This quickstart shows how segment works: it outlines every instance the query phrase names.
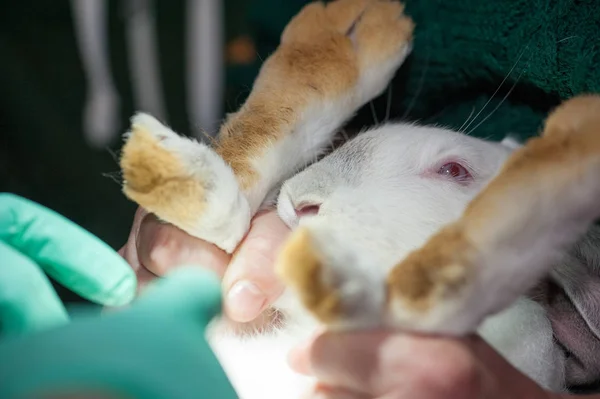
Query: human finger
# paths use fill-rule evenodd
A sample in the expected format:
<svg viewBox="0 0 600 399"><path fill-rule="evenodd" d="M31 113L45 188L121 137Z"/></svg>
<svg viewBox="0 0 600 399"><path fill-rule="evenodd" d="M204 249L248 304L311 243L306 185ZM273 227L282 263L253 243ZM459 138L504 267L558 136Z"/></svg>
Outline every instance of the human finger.
<svg viewBox="0 0 600 399"><path fill-rule="evenodd" d="M468 343L457 339L413 335L379 331L366 331L354 333L325 333L314 339L307 354L308 369L326 386L339 387L361 394L377 397L394 392L400 397L411 397L418 394L424 397L433 397L450 394L465 397L479 389L480 377L478 362L472 354Z"/></svg>
<svg viewBox="0 0 600 399"><path fill-rule="evenodd" d="M253 219L248 233L234 254L233 258L225 274L223 284L226 293L225 302L225 308L228 316L233 320L239 322L247 322L253 320L282 294L284 287L274 271L274 263L277 252L290 233L289 229L278 216L275 210L258 213Z"/></svg>
<svg viewBox="0 0 600 399"><path fill-rule="evenodd" d="M121 256L105 243L89 232L64 217L49 209L27 199L8 193L0 193L0 239L10 246L28 257L58 282L86 299L109 306L119 306L130 302L135 294L136 282L134 273Z"/></svg>
<svg viewBox="0 0 600 399"><path fill-rule="evenodd" d="M140 269L141 265L138 257L137 244L138 234L141 226L141 222L148 213L146 210L139 206L135 213L134 217L128 238L126 243L117 251L127 262L136 272Z"/></svg>
<svg viewBox="0 0 600 399"><path fill-rule="evenodd" d="M69 318L65 308L50 282L39 267L30 259L0 240L0 285L0 322L3 336L12 335L19 335L26 332L35 331L61 324L66 323Z"/></svg>
<svg viewBox="0 0 600 399"><path fill-rule="evenodd" d="M137 237L137 252L140 264L154 275L161 276L183 264L201 265L222 277L231 257L213 244L191 236L175 226L161 222L154 214L147 214L143 219Z"/></svg>

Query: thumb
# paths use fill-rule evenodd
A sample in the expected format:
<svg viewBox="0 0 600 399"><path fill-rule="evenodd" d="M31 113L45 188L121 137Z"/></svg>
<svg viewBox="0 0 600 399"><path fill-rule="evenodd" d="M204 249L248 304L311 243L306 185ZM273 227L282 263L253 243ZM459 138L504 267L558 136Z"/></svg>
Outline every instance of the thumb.
<svg viewBox="0 0 600 399"><path fill-rule="evenodd" d="M220 314L222 310L221 283L217 274L207 269L189 265L173 270L162 278L154 280L143 294L137 301L137 307L149 310L154 313L164 311L168 314L177 317L182 317L199 321L205 327L212 319Z"/></svg>
<svg viewBox="0 0 600 399"><path fill-rule="evenodd" d="M253 220L248 234L240 245L227 269L223 279L223 287L227 293L225 303L227 315L236 322L249 322L254 320L280 296L285 288L274 271L275 258L281 246L285 241L290 232L289 228L284 224L275 211L268 211L255 216Z"/></svg>

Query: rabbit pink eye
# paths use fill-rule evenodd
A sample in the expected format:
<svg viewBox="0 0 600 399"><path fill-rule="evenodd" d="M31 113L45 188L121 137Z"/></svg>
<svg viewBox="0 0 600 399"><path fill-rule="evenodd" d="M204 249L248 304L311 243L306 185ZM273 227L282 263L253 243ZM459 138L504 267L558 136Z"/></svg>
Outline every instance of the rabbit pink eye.
<svg viewBox="0 0 600 399"><path fill-rule="evenodd" d="M449 177L460 182L465 182L471 179L471 175L467 169L458 163L454 162L450 162L445 164L439 169L437 173L441 175Z"/></svg>

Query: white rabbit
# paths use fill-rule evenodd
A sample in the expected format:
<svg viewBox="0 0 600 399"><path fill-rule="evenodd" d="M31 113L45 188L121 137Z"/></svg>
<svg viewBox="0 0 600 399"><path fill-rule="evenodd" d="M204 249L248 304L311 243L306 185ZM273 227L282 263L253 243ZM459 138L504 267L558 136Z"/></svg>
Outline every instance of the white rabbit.
<svg viewBox="0 0 600 399"><path fill-rule="evenodd" d="M575 246L578 257L568 252L587 230L591 239L599 234L589 227L600 211L593 200L599 195L600 147L590 129L599 119L600 99L587 97L567 103L550 118L543 138L520 147L511 142L491 143L445 129L405 124L389 124L367 131L298 173L323 153L338 129L363 105L382 92L410 51L413 26L396 0L337 0L326 5L316 2L305 7L286 27L278 50L265 62L246 103L226 120L213 147L180 136L147 114L135 115L121 158L125 194L151 213L231 253L246 233L251 216L276 198L279 215L295 231L283 249L276 268L290 289L273 305L271 328L242 333L223 320L212 327L210 342L242 399L299 398L315 381L291 372L286 362L288 350L319 328L358 329L376 326L457 335L478 331L512 363L544 387L558 391L565 388L568 375L564 353L555 343L552 326L545 307L536 301L534 290L549 274L575 294L587 262L596 256L592 245Z"/></svg>
<svg viewBox="0 0 600 399"><path fill-rule="evenodd" d="M319 238L334 257L339 256L334 246L339 244L342 255L349 242L365 260L365 270L343 269L341 273L355 273L352 284L342 287L342 296L353 303L353 315L347 319L356 325L343 326L349 328L381 325L380 303L384 294L384 280L390 269L410 252L424 244L433 233L460 216L469 202L498 172L513 149L500 143L488 142L444 129L402 124L388 124L361 134L318 162L310 166L284 183L277 201L278 214L292 229L309 220L308 226L328 226L327 230L314 230L333 236ZM306 377L295 375L286 364L286 355L292 347L319 328L289 296L285 296L273 306L284 314L285 325L266 334L244 337L221 333L212 336L213 347L228 371L242 398L291 398L309 388L312 381ZM561 391L564 387L564 356L554 344L551 326L542 306L524 296L506 310L486 320L478 332L513 364L546 388ZM314 205L319 207L317 215L303 215L302 208L315 210ZM338 259L339 267L344 267L344 259Z"/></svg>

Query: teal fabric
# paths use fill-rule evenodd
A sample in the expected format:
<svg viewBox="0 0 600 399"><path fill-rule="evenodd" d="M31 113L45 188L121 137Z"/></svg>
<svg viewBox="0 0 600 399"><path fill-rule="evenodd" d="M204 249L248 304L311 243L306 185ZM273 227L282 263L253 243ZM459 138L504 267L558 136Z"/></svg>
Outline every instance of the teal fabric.
<svg viewBox="0 0 600 399"><path fill-rule="evenodd" d="M153 399L175 398L184 399L236 399L237 395L204 337L206 328L210 321L221 312L220 279L211 272L196 267L179 269L151 286L142 297L125 310L100 317L88 317L83 309L78 318L67 325L0 341L0 398L9 399L41 397L43 393L57 396L72 394L87 397L91 394L106 394L110 397Z"/></svg>
<svg viewBox="0 0 600 399"><path fill-rule="evenodd" d="M132 304L136 288L136 277L127 263L105 243L62 216L38 204L12 194L0 193L0 397L8 399L29 397L104 394L145 399L180 398L212 398L233 399L237 396L205 338L206 328L213 318L221 313L221 284L217 275L198 266L185 266L155 282ZM65 287L93 302L111 306L130 305L127 309L97 317L97 312L89 305L80 307L69 315L45 274L49 275Z"/></svg>

